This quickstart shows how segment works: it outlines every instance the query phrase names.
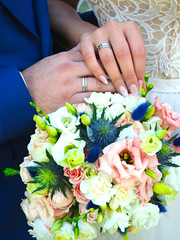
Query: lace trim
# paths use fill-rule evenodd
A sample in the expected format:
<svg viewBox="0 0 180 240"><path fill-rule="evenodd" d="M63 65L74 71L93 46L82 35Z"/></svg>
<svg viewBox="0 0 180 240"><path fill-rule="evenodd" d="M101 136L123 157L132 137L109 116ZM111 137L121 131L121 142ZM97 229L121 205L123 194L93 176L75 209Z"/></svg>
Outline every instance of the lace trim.
<svg viewBox="0 0 180 240"><path fill-rule="evenodd" d="M120 21L120 22L130 20L136 22L142 34L144 40L146 51L147 60L146 67L146 72L150 77L155 78L180 78L180 0L88 0L89 5L91 6L99 22L100 26L104 25L108 20L112 19Z"/></svg>

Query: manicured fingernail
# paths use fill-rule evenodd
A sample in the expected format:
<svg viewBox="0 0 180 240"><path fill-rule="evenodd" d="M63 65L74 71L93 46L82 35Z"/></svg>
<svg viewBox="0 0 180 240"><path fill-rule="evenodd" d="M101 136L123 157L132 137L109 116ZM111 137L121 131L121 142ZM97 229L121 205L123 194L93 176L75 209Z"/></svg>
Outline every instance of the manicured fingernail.
<svg viewBox="0 0 180 240"><path fill-rule="evenodd" d="M128 92L126 88L124 86L120 86L119 89L120 89L120 93L125 97L128 96Z"/></svg>
<svg viewBox="0 0 180 240"><path fill-rule="evenodd" d="M143 81L141 80L138 81L139 85L139 88L143 86Z"/></svg>
<svg viewBox="0 0 180 240"><path fill-rule="evenodd" d="M108 82L105 76L101 75L100 75L99 79L105 84L106 84L107 86Z"/></svg>
<svg viewBox="0 0 180 240"><path fill-rule="evenodd" d="M138 95L138 90L136 85L134 84L133 84L130 86L130 90L133 95L136 96Z"/></svg>

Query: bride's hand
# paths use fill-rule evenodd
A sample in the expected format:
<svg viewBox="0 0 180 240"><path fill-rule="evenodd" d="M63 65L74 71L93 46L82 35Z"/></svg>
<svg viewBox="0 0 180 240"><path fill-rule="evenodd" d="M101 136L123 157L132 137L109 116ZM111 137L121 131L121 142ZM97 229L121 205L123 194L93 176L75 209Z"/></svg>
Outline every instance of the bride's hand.
<svg viewBox="0 0 180 240"><path fill-rule="evenodd" d="M109 76L117 90L123 95L126 96L130 92L135 95L138 95L139 86L142 86L144 81L145 68L145 64L146 58L145 49L142 37L140 32L135 23L130 21L124 22L119 22L111 20L102 27L89 34L85 34L81 37L80 48L82 54L88 67L95 77L106 84L107 76ZM110 46L103 47L99 49L97 47L104 43L108 43ZM98 62L97 55L99 57L103 66ZM124 76L122 78L121 72Z"/></svg>

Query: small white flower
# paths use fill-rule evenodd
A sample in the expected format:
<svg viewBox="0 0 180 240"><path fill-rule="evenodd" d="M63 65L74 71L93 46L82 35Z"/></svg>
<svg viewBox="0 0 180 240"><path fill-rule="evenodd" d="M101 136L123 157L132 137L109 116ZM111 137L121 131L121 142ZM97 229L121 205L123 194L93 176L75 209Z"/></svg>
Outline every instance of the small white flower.
<svg viewBox="0 0 180 240"><path fill-rule="evenodd" d="M141 106L141 104L146 102L146 99L141 97L138 97L130 95L129 96L125 98L124 105L127 111L131 112L132 113L140 104Z"/></svg>
<svg viewBox="0 0 180 240"><path fill-rule="evenodd" d="M155 132L153 130L149 130L145 132L141 132L143 133L138 136L142 139L143 142L140 147L145 153L151 156L152 156L158 152L162 147L162 143L160 139L155 136Z"/></svg>
<svg viewBox="0 0 180 240"><path fill-rule="evenodd" d="M70 223L64 222L62 226L61 226L59 230L55 231L55 239L71 240L75 240L75 238L74 234L73 227Z"/></svg>
<svg viewBox="0 0 180 240"><path fill-rule="evenodd" d="M75 239L78 240L92 240L96 238L97 237L97 233L96 229L93 225L88 223L89 222L83 222L83 221L81 218L78 222L79 232L79 234L77 238Z"/></svg>
<svg viewBox="0 0 180 240"><path fill-rule="evenodd" d="M180 191L180 167L170 167L166 169L169 171L169 174L165 176L164 182L166 185L171 186L174 190L179 191ZM173 157L170 161L171 162L179 166L180 166L180 156L175 156L177 157Z"/></svg>
<svg viewBox="0 0 180 240"><path fill-rule="evenodd" d="M114 187L113 187L116 191L115 195L112 198L109 203L109 205L112 210L116 210L119 206L124 207L125 207L132 203L137 197L137 196L134 192L133 188L131 188L127 190L123 188L122 188L118 185L114 185Z"/></svg>
<svg viewBox="0 0 180 240"><path fill-rule="evenodd" d="M152 116L154 117L149 118L147 121L142 123L142 126L143 124L145 130L151 130L149 129L154 130L155 130L156 127L158 131L159 130L163 129L160 127L162 124L162 119L157 116Z"/></svg>
<svg viewBox="0 0 180 240"><path fill-rule="evenodd" d="M49 231L44 225L41 219L38 219L33 222L28 222L28 225L34 228L32 229L30 229L29 232L32 236L38 240L54 240L54 234L49 232Z"/></svg>
<svg viewBox="0 0 180 240"><path fill-rule="evenodd" d="M94 176L91 178L87 180L83 180L80 185L80 188L81 192L85 194L86 198L91 199L94 204L102 206L105 206L107 202L109 202L112 196L115 194L116 190L112 188L112 178L104 173L103 172L99 172L98 175Z"/></svg>
<svg viewBox="0 0 180 240"><path fill-rule="evenodd" d="M60 137L56 143L51 149L54 160L57 164L61 165L61 161L62 163L65 159L65 154L67 153L69 149L77 149L83 152L83 150L85 146L85 141L81 140L83 141L74 140L79 137L79 131L78 131L74 134L61 135ZM63 165L64 167L64 164Z"/></svg>
<svg viewBox="0 0 180 240"><path fill-rule="evenodd" d="M85 100L87 103L92 104L94 103L96 106L96 107L101 108L106 107L111 104L110 101L112 94L109 92L103 93L99 92L101 93L92 92L90 97L89 98L85 98Z"/></svg>
<svg viewBox="0 0 180 240"><path fill-rule="evenodd" d="M134 211L132 217L132 225L136 227L137 231L144 229L147 230L157 225L161 216L158 206L157 206L153 204L149 203L145 206L139 205Z"/></svg>
<svg viewBox="0 0 180 240"><path fill-rule="evenodd" d="M105 114L106 112L105 117L105 119L109 119L110 121L114 119L116 117L122 113L126 112L125 111L125 109L121 103L115 103L113 104L109 107L106 109Z"/></svg>
<svg viewBox="0 0 180 240"><path fill-rule="evenodd" d="M75 126L79 125L79 118L75 117L75 116L68 112L67 108L65 106L58 109L58 110L50 114L49 115L50 121L52 126L56 128L61 130L62 132L66 133L70 132L75 133L77 129L77 127Z"/></svg>
<svg viewBox="0 0 180 240"><path fill-rule="evenodd" d="M119 227L123 233L127 227L130 226L129 220L129 216L126 213L114 211L111 211L110 214L108 212L108 216L106 216L104 217L108 219L107 220L103 226L103 233L109 232L109 233L113 235L117 230Z"/></svg>
<svg viewBox="0 0 180 240"><path fill-rule="evenodd" d="M122 105L124 105L125 100L126 102L125 97L118 93L114 93L116 94L112 94L111 97L111 104L118 103Z"/></svg>

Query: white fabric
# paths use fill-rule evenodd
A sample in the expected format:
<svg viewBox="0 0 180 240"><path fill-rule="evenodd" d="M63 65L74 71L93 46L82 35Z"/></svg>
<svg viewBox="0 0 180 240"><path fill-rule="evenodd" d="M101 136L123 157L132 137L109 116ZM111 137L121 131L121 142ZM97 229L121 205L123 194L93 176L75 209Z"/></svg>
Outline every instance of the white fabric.
<svg viewBox="0 0 180 240"><path fill-rule="evenodd" d="M155 86L148 97L151 102L154 102L154 99L157 94L162 102L167 102L171 104L172 109L180 113L180 0L88 0L88 2L92 8L99 22L100 26L104 25L108 20L113 19L120 21L130 20L136 22L142 34L145 44L147 61L146 64L146 74L148 74L150 78L150 82L154 82ZM130 240L167 240L171 239L176 240L180 239L179 229L180 203L180 193L175 201L171 202L169 205L168 212L162 216L158 225L148 231L141 232L135 237L130 236ZM98 236L97 240L104 239L108 240L123 239L119 236L112 236L109 235L102 238Z"/></svg>

